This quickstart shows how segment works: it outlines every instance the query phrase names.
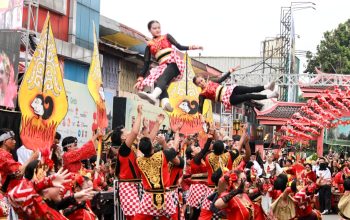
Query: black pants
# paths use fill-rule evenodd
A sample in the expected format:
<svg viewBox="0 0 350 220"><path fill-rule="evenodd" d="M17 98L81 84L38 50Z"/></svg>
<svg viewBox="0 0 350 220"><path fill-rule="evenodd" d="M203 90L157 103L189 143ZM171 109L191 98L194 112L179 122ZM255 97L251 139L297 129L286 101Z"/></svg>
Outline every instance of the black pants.
<svg viewBox="0 0 350 220"><path fill-rule="evenodd" d="M156 87L158 87L162 90L162 94L159 97L160 100L164 98L168 98L169 97L167 91L167 89L172 80L177 77L180 73L180 71L176 63L171 63L169 64L168 64L161 76L157 79L156 83Z"/></svg>
<svg viewBox="0 0 350 220"><path fill-rule="evenodd" d="M322 185L324 186L320 186L319 191L319 199L320 211L323 212L325 210L331 211L331 186L327 185Z"/></svg>
<svg viewBox="0 0 350 220"><path fill-rule="evenodd" d="M189 220L198 220L198 219L200 215L201 209L193 208L192 213Z"/></svg>
<svg viewBox="0 0 350 220"><path fill-rule="evenodd" d="M246 101L255 100L260 100L267 99L267 97L266 95L256 94L250 94L260 92L265 90L264 87L265 86L248 87L244 86L236 86L233 90L231 95L230 98L230 102L232 105L236 105L242 103Z"/></svg>

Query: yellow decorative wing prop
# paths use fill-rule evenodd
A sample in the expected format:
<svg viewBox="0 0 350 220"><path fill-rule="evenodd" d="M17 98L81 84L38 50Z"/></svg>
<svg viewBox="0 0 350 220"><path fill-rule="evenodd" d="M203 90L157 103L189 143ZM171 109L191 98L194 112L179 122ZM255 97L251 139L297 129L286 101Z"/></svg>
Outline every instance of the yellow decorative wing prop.
<svg viewBox="0 0 350 220"><path fill-rule="evenodd" d="M195 85L192 80L195 75L194 70L193 70L190 57L189 58L186 53L184 57L184 63L188 62L184 71L184 76L181 81L171 83L167 91L168 91L170 102L173 107L174 107L174 111L170 115L170 123L172 127L180 121L182 121L184 124L180 132L184 134L193 134L203 130L202 123L198 111L200 88ZM212 117L212 110L210 102L205 102L203 109L203 115L205 116ZM187 96L186 93L186 70L187 72Z"/></svg>
<svg viewBox="0 0 350 220"><path fill-rule="evenodd" d="M68 104L61 71L58 60L55 42L51 27L50 18L48 13L40 38L40 41L34 53L33 57L25 74L19 90L18 100L22 115L21 132L20 136L23 143L27 148L34 150L50 147L53 143L57 126L58 126L65 116L68 109Z"/></svg>
<svg viewBox="0 0 350 220"><path fill-rule="evenodd" d="M100 63L98 47L96 34L95 29L95 25L93 25L94 34L94 46L93 55L89 71L87 82L88 88L90 93L96 104L97 108L97 112L96 117L98 128L106 128L108 125L108 121L106 113L105 100L102 78Z"/></svg>

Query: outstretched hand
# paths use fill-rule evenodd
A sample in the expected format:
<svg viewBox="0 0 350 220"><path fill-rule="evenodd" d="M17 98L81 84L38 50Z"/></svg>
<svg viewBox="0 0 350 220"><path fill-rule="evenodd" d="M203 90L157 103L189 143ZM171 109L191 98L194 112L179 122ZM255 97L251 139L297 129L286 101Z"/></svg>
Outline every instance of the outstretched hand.
<svg viewBox="0 0 350 220"><path fill-rule="evenodd" d="M93 135L92 139L91 139L93 143L95 143L97 139L104 137L103 136L103 134L99 128L96 132L97 133Z"/></svg>
<svg viewBox="0 0 350 220"><path fill-rule="evenodd" d="M82 201L91 200L95 194L95 192L91 186L90 188L84 189L78 192L74 193L74 198L79 201L82 202Z"/></svg>
<svg viewBox="0 0 350 220"><path fill-rule="evenodd" d="M237 66L230 68L229 71L231 73L235 72L240 66L241 65L237 65Z"/></svg>
<svg viewBox="0 0 350 220"><path fill-rule="evenodd" d="M139 77L137 81L134 86L134 89L139 90L140 90L142 82L143 82L144 78L143 77Z"/></svg>
<svg viewBox="0 0 350 220"><path fill-rule="evenodd" d="M53 186L61 188L65 188L64 187L63 185L72 181L71 180L69 177L70 177L70 172L69 174L68 170L63 170L63 168L61 168L61 170L60 168L56 174L55 173L55 177L52 181Z"/></svg>
<svg viewBox="0 0 350 220"><path fill-rule="evenodd" d="M161 123L163 122L165 118L164 114L159 114L157 117L157 121L159 124L163 124Z"/></svg>
<svg viewBox="0 0 350 220"><path fill-rule="evenodd" d="M175 125L174 126L174 132L180 132L180 131L183 126L184 122L182 121L180 122Z"/></svg>
<svg viewBox="0 0 350 220"><path fill-rule="evenodd" d="M191 48L191 50L195 50L200 49L198 50L203 50L203 47L198 45L192 45Z"/></svg>

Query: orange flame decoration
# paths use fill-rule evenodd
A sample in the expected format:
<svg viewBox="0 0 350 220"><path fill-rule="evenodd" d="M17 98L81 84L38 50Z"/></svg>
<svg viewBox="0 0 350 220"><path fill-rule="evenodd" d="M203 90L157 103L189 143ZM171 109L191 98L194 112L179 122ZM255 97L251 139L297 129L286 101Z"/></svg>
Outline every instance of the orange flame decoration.
<svg viewBox="0 0 350 220"><path fill-rule="evenodd" d="M68 110L68 104L61 71L58 60L55 40L52 31L49 14L48 14L40 37L40 41L34 53L33 57L25 74L18 94L18 100L22 115L21 133L20 135L23 145L32 150L43 150L50 147L53 143L56 129L65 116Z"/></svg>
<svg viewBox="0 0 350 220"><path fill-rule="evenodd" d="M180 132L187 135L197 133L203 130L202 123L200 117L198 113L198 97L201 89L193 84L192 79L195 75L194 71L192 67L191 60L186 54L184 57L184 62L187 58L187 70L188 84L187 96L186 93L186 77L185 73L181 81L175 82L170 85L168 89L170 100L171 105L174 107L174 111L170 115L170 125L172 129L176 123L177 125L181 120L184 124ZM203 108L205 113L203 115L208 122L212 122L212 113L211 102L206 101ZM186 73L186 68L184 72Z"/></svg>
<svg viewBox="0 0 350 220"><path fill-rule="evenodd" d="M38 148L40 146L45 146L45 143L51 143L54 138L57 125L57 123L53 123L53 121L50 125L42 126L44 125L39 122L39 119L35 118L30 118L24 117L23 116L22 121L21 139L23 143L33 143L37 144ZM32 126L36 124L39 126Z"/></svg>

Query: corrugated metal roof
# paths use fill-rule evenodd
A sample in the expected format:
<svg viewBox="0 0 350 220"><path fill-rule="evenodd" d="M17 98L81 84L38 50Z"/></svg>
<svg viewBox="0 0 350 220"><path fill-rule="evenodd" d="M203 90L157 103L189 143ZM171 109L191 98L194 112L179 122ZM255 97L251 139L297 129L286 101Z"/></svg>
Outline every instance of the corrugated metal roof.
<svg viewBox="0 0 350 220"><path fill-rule="evenodd" d="M199 61L207 64L214 67L219 70L223 72L227 72L229 68L239 65L242 69L237 71L237 73L246 73L253 72L254 74L254 70L257 70L261 72L261 71L263 67L263 58L261 57L214 57L202 56L200 57L192 57L195 59ZM277 66L278 62L278 58L274 58L271 60L266 61L266 63L271 65L273 66ZM272 65L271 63L272 60Z"/></svg>

